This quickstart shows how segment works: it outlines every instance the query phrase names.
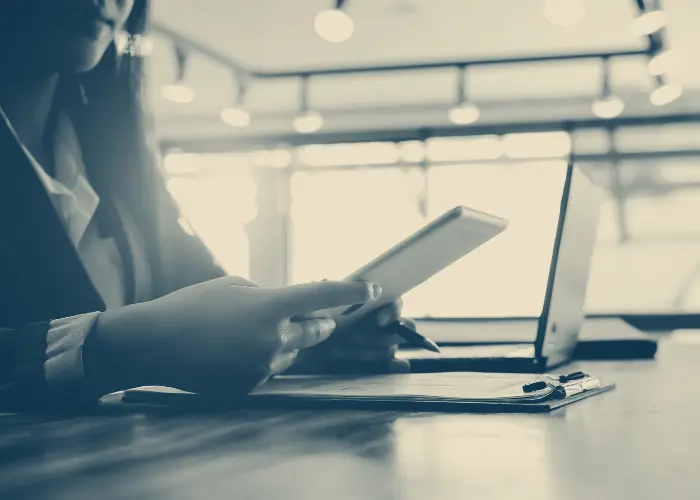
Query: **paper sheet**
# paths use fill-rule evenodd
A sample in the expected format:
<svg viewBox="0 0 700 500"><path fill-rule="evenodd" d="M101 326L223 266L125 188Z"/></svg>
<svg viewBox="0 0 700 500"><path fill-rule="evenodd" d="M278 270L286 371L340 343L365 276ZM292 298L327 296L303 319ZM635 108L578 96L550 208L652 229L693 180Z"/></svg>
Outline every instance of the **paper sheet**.
<svg viewBox="0 0 700 500"><path fill-rule="evenodd" d="M528 375L469 373L454 372L456 373L423 373L388 375L365 377L338 377L300 376L275 378L253 392L254 396L275 396L327 398L412 399L441 399L478 401L495 400L519 400L540 399L551 394L551 389L529 393L523 393L522 385L539 380L536 376Z"/></svg>

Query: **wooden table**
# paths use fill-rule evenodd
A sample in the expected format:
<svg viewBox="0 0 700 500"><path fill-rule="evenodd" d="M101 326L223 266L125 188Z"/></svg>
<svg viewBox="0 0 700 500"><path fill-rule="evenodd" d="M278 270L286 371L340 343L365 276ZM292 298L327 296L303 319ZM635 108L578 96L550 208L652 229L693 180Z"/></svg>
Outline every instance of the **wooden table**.
<svg viewBox="0 0 700 500"><path fill-rule="evenodd" d="M617 362L589 362L578 366L618 383L618 389L546 415L441 415L353 412L290 412L256 411L203 415L126 414L58 419L13 415L0 416L0 499L207 499L211 498L252 499L490 499L700 499L700 342L699 336L663 341L655 361Z"/></svg>

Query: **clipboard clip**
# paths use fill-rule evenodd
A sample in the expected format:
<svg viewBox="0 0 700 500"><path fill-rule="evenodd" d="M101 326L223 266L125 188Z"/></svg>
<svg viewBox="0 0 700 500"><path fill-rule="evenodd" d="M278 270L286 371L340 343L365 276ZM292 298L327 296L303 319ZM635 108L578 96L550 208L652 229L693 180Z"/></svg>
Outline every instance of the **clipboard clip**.
<svg viewBox="0 0 700 500"><path fill-rule="evenodd" d="M566 398L594 389L598 388L602 385L600 380L596 377L582 372L576 372L567 376L561 376L555 379L557 383L553 384L555 391L559 397Z"/></svg>
<svg viewBox="0 0 700 500"><path fill-rule="evenodd" d="M598 378L582 372L574 372L574 373L559 376L545 375L546 380L542 380L528 384L523 385L523 392L528 393L543 390L548 388L552 390L553 396L559 399L564 399L579 394L583 392L601 387L601 382Z"/></svg>

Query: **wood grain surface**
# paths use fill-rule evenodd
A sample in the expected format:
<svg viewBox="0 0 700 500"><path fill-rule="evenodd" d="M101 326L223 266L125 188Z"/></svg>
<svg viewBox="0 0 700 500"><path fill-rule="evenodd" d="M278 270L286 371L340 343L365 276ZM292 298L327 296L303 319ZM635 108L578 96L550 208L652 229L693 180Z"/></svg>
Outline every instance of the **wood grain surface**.
<svg viewBox="0 0 700 500"><path fill-rule="evenodd" d="M700 499L700 341L700 334L671 337L662 343L655 361L585 362L566 369L581 368L617 384L617 390L591 398L546 415L448 415L345 411L320 412L246 411L203 414L164 412L127 412L69 417L0 415L0 499L207 499L211 498L296 500L322 498L337 500L470 499Z"/></svg>

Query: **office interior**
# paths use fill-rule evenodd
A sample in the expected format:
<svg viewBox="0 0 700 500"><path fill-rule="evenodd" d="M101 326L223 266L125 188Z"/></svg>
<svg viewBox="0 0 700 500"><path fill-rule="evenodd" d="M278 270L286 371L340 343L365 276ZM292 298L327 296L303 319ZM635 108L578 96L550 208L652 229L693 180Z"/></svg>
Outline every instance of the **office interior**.
<svg viewBox="0 0 700 500"><path fill-rule="evenodd" d="M697 156L700 152L698 84L700 75L694 61L697 5L688 0L658 2L586 0L511 1L401 0L331 2L325 1L209 2L206 9L186 1L154 1L152 35L132 45L149 55L148 100L153 112L169 189L181 207L184 225L201 237L227 272L269 286L343 277L451 207L462 204L511 219L511 228L501 238L447 269L405 297L405 315L417 318L528 317L538 315L548 262L546 252L557 200L544 201L558 189L546 187L551 172L574 160L606 189L586 302L588 315L626 315L658 330L693 324L700 302L700 235Z"/></svg>
<svg viewBox="0 0 700 500"><path fill-rule="evenodd" d="M511 319L536 321L542 310L566 167L573 161L602 188L604 196L585 301L586 324L595 326L597 339L622 335L621 320L641 339L658 341L658 351L645 359L575 359L560 372L586 371L616 388L544 414L462 412L327 409L150 407L120 403L88 413L24 415L0 413L0 499L338 499L399 500L524 499L551 500L700 498L697 468L700 354L700 2L694 0L153 0L150 34L120 39L121 49L142 57L148 70L144 94L167 188L179 206L181 227L200 238L227 273L270 287L343 277L458 204L507 218L509 229L404 296L403 314L436 343L533 342L536 329L513 329ZM485 319L504 328L480 329Z"/></svg>

